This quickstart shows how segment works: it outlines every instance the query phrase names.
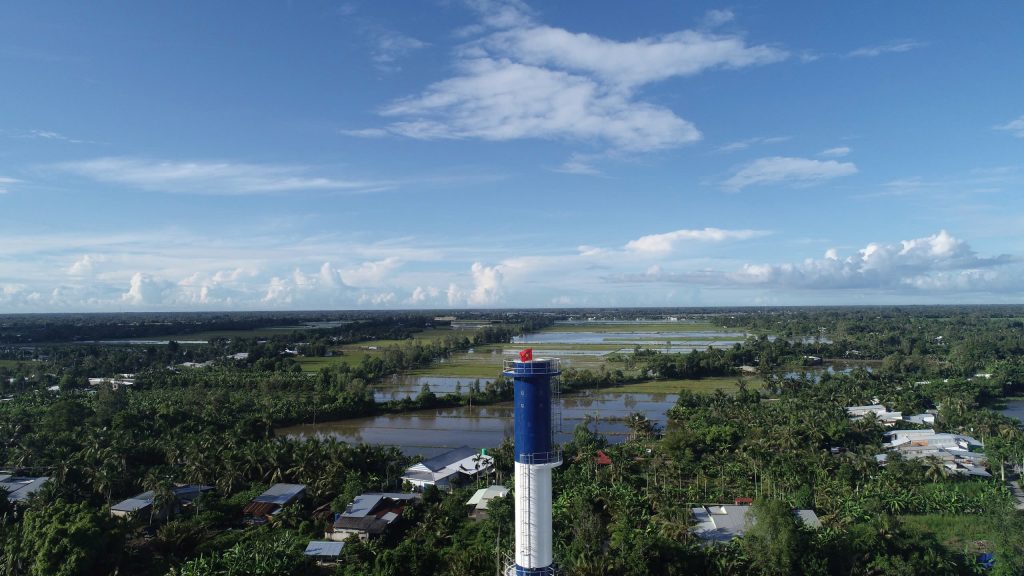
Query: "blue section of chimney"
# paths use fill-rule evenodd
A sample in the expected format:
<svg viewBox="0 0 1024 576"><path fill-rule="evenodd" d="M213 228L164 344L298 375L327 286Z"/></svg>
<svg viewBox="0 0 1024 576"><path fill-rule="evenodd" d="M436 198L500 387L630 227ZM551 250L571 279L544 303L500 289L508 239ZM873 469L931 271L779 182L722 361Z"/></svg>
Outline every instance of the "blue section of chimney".
<svg viewBox="0 0 1024 576"><path fill-rule="evenodd" d="M514 379L514 444L516 461L526 464L548 464L558 459L552 448L552 414L551 409L552 393L551 378L560 374L557 361L540 359L525 362L513 361L511 370L505 372L506 376Z"/></svg>

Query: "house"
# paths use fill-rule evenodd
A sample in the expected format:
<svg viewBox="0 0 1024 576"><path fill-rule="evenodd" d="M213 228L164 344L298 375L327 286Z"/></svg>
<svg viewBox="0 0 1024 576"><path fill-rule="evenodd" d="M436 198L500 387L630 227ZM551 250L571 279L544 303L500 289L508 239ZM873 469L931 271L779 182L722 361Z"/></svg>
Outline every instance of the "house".
<svg viewBox="0 0 1024 576"><path fill-rule="evenodd" d="M871 404L873 405L856 406L846 407L845 409L847 414L851 419L856 420L863 419L868 413L873 413L877 416L889 412L888 408L880 404Z"/></svg>
<svg viewBox="0 0 1024 576"><path fill-rule="evenodd" d="M16 476L4 472L0 472L0 487L7 492L7 500L12 503L17 503L26 501L30 496L41 489L48 481L50 477L28 477Z"/></svg>
<svg viewBox="0 0 1024 576"><path fill-rule="evenodd" d="M695 521L690 530L698 538L709 544L727 543L734 538L743 536L747 529L753 525L756 520L753 516L747 516L752 507L745 505L734 505L709 504L691 509ZM807 527L816 529L821 527L821 523L813 510L797 509L792 512Z"/></svg>
<svg viewBox="0 0 1024 576"><path fill-rule="evenodd" d="M135 383L135 374L119 374L115 377L101 378L88 378L89 386L97 387L103 385L109 385L111 389L116 391L122 386L133 386Z"/></svg>
<svg viewBox="0 0 1024 576"><path fill-rule="evenodd" d="M904 421L912 424L929 425L934 425L935 421L935 413L923 413L921 414L917 414L904 417Z"/></svg>
<svg viewBox="0 0 1024 576"><path fill-rule="evenodd" d="M935 419L935 415L931 413L918 414L909 416L904 416L900 411L891 411L883 405L879 404L859 406L853 406L845 408L848 415L852 420L861 420L869 414L874 414L876 419L885 426L890 427L894 426L900 422L908 422L918 424L933 424Z"/></svg>
<svg viewBox="0 0 1024 576"><path fill-rule="evenodd" d="M304 555L309 558L314 559L318 565L323 566L336 565L340 555L345 545L345 542L321 541L310 541L305 550Z"/></svg>
<svg viewBox="0 0 1024 576"><path fill-rule="evenodd" d="M449 451L419 463L406 469L401 477L403 481L407 481L416 489L421 490L429 486L434 486L449 491L452 487L490 473L494 467L493 457L478 452L474 449L464 446Z"/></svg>
<svg viewBox="0 0 1024 576"><path fill-rule="evenodd" d="M335 515L335 519L325 532L325 539L336 542L341 542L354 535L363 541L382 534L400 517L407 506L412 505L422 499L422 495L405 493L366 493L357 497L348 506L344 512Z"/></svg>
<svg viewBox="0 0 1024 576"><path fill-rule="evenodd" d="M466 503L467 506L472 506L473 508L470 512L470 518L477 520L481 520L487 517L488 504L491 499L496 498L505 497L509 491L507 487L500 485L491 485L489 487L477 490L471 498Z"/></svg>
<svg viewBox="0 0 1024 576"><path fill-rule="evenodd" d="M142 514L149 514L155 500L155 492L147 491L110 506L111 516L125 518ZM197 485L183 485L172 488L174 503L169 509L161 511L160 520L167 519L173 512L184 506L191 505L201 494L213 490L213 486Z"/></svg>
<svg viewBox="0 0 1024 576"><path fill-rule="evenodd" d="M279 483L273 485L267 490L252 500L243 510L243 515L247 524L260 524L264 523L286 506L300 500L305 495L306 485Z"/></svg>
<svg viewBox="0 0 1024 576"><path fill-rule="evenodd" d="M969 476L988 477L992 475L987 471L988 461L984 454L976 451L984 445L975 438L966 435L947 433L937 433L931 429L924 430L896 430L888 432L884 435L888 442L882 445L890 452L899 454L905 459L924 459L935 458L941 460L946 468L952 473ZM889 453L875 455L877 461L884 465L889 459Z"/></svg>

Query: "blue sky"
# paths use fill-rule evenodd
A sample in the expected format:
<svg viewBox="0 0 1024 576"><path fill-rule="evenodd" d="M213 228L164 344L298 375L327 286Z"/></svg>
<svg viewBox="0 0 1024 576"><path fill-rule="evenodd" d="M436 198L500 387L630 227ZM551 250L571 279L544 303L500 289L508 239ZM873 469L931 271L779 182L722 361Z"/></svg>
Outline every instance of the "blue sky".
<svg viewBox="0 0 1024 576"><path fill-rule="evenodd" d="M1024 6L1018 4L793 2L753 3L644 2L526 3L498 1L314 2L8 2L0 13L0 312L261 309L606 306L666 306L1020 302L1024 293L1024 39Z"/></svg>

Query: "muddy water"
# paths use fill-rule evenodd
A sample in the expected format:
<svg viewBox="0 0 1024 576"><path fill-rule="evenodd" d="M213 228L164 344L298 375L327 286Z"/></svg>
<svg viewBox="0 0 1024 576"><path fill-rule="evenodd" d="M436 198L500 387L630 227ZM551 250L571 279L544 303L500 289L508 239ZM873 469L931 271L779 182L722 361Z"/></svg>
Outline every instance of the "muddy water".
<svg viewBox="0 0 1024 576"><path fill-rule="evenodd" d="M449 448L467 445L476 448L495 447L512 434L512 403L503 403L495 405L426 410L322 423L298 425L277 430L278 434L299 437L321 435L334 437L345 442L394 445L407 454L435 455ZM557 442L567 442L578 424L589 421L591 430L604 435L613 443L625 441L629 431L623 420L632 412L640 412L664 428L666 421L666 411L675 403L677 396L673 394L643 394L608 391L593 391L561 397L558 405L561 409L561 431L556 434Z"/></svg>

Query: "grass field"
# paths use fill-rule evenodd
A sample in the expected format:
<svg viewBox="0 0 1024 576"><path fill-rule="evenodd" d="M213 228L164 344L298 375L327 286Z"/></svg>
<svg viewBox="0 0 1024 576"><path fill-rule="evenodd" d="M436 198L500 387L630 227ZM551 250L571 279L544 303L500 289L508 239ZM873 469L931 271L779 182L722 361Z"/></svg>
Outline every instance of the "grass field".
<svg viewBox="0 0 1024 576"><path fill-rule="evenodd" d="M19 364L29 364L35 361L31 360L0 360L0 368L15 368Z"/></svg>
<svg viewBox="0 0 1024 576"><path fill-rule="evenodd" d="M960 551L967 549L971 552L986 551L994 551L994 542L997 534L996 528L989 519L983 516L969 515L949 515L932 514L928 515L908 515L900 517L904 525L934 536L951 550ZM986 550L980 550L975 544L982 540L986 546Z"/></svg>

